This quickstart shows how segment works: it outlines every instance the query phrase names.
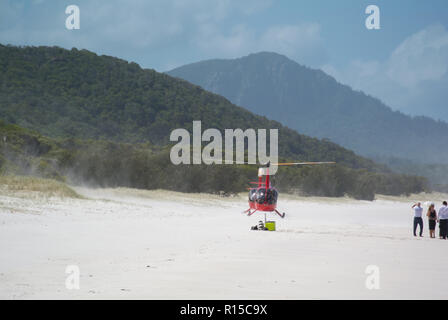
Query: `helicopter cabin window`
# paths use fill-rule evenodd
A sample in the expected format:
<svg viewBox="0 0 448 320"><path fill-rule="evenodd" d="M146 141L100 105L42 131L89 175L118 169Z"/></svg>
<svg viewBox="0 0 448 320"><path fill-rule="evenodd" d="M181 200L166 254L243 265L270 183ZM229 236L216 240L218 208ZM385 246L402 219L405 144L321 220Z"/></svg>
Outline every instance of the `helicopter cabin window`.
<svg viewBox="0 0 448 320"><path fill-rule="evenodd" d="M265 188L259 188L261 189L257 189L256 193L256 197L255 198L256 202L261 204L265 202L266 190Z"/></svg>
<svg viewBox="0 0 448 320"><path fill-rule="evenodd" d="M250 202L254 202L256 199L256 195L257 189L250 189L249 194L249 200Z"/></svg>
<svg viewBox="0 0 448 320"><path fill-rule="evenodd" d="M269 204L275 204L277 201L278 196L278 192L274 189L268 189L266 193L266 202Z"/></svg>

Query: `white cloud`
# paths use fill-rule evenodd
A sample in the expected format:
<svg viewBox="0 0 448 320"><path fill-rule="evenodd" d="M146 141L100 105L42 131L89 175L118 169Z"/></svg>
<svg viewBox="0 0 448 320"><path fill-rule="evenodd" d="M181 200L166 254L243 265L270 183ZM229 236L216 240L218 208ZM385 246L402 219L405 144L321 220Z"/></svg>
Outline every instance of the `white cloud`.
<svg viewBox="0 0 448 320"><path fill-rule="evenodd" d="M217 57L222 58L236 57L259 51L273 51L285 54L304 64L318 56L317 52L323 52L319 24L303 23L295 25L273 25L264 30L250 25L246 22L247 18L270 7L273 0L247 0L243 1L231 0L154 0L150 1L138 0L130 0L126 2L115 0L99 3L95 1L77 0L81 13L81 29L75 32L65 30L65 5L59 2L57 6L44 1L37 0L28 4L34 13L27 21L25 17L24 1L12 1L0 2L0 43L6 43L32 45L57 45L68 48L75 47L85 48L96 52L116 55L126 58L134 52L161 52L168 49L166 60L179 60L182 64L182 57L175 58L172 51L181 48L187 53L200 59ZM165 61L148 67L158 67L166 65ZM235 25L235 21L243 22Z"/></svg>
<svg viewBox="0 0 448 320"><path fill-rule="evenodd" d="M330 65L322 65L322 70L335 77L338 81L377 97L393 108L398 109L406 113L428 115L435 118L443 118L448 121L448 112L446 102L448 98L447 88L448 68L448 31L441 24L428 26L428 27L408 37L396 47L385 61L375 61L355 60L342 68L336 68Z"/></svg>
<svg viewBox="0 0 448 320"><path fill-rule="evenodd" d="M242 20L269 7L272 0L248 0L244 1L228 0L217 0L213 1L205 0L153 0L149 1L139 0L130 0L125 2L117 0L111 0L99 3L95 1L78 0L76 4L80 7L81 15L81 30L75 33L67 33L65 29L65 7L63 3L53 5L41 0L35 0L27 4L34 13L27 19L25 1L6 1L0 2L0 42L5 43L38 45L51 43L65 47L82 46L92 50L96 50L121 43L128 47L133 45L137 48L157 49L169 43L170 45L182 42L198 44L201 40L205 42L200 44L200 48L215 47L228 53L241 52L239 48L247 47L245 43L251 32L247 26L241 25L234 26L230 20L235 17ZM222 45L217 44L221 39Z"/></svg>
<svg viewBox="0 0 448 320"><path fill-rule="evenodd" d="M268 29L262 36L260 40L260 47L266 50L280 52L289 56L295 57L302 52L311 52L321 45L320 26L315 23L308 23L310 24L292 25L274 26Z"/></svg>
<svg viewBox="0 0 448 320"><path fill-rule="evenodd" d="M401 43L392 53L387 64L387 73L390 78L401 85L411 88L417 86L421 81L432 80L439 80L445 75L448 69L448 32L442 25L438 24L429 27L411 36Z"/></svg>
<svg viewBox="0 0 448 320"><path fill-rule="evenodd" d="M255 33L245 25L237 25L233 27L225 32L221 32L221 29L212 24L202 24L198 30L198 32L193 39L193 44L209 55L216 55L220 57L235 57L246 53L253 48L253 44L255 43Z"/></svg>
<svg viewBox="0 0 448 320"><path fill-rule="evenodd" d="M309 63L315 58L321 56L324 51L320 34L320 26L314 23L295 25L288 25L272 26L263 32L256 32L248 26L244 24L237 25L228 30L222 31L222 29L211 23L202 24L193 40L194 45L210 55L214 55L222 58L237 57L253 52L264 51L271 51L283 54L295 59L301 63Z"/></svg>

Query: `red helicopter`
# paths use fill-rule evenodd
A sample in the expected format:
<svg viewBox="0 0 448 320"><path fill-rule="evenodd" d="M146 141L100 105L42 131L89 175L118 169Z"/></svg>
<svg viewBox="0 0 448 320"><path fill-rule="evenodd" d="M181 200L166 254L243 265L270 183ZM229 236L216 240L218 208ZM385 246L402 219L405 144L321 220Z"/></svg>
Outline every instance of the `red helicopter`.
<svg viewBox="0 0 448 320"><path fill-rule="evenodd" d="M257 185L257 187L251 188L249 190L249 208L243 212L250 216L257 211L268 212L274 212L278 214L281 218L285 218L285 213L281 213L276 209L277 205L278 196L278 192L271 184L269 172L269 168L271 164L268 162L265 167L260 167L258 173L258 182L250 182ZM306 165L334 164L336 162L292 162L290 163L278 163L272 164L278 166ZM267 178L263 181L263 175Z"/></svg>

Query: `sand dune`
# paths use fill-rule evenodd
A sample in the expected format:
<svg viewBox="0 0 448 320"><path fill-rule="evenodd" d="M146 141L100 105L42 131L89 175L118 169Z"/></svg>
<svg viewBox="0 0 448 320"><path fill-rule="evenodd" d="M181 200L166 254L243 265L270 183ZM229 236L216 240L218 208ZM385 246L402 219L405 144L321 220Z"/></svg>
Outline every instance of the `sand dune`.
<svg viewBox="0 0 448 320"><path fill-rule="evenodd" d="M441 202L445 195L421 195L408 198L381 197L374 202L356 201L349 199L304 198L280 195L279 208L288 214L283 220L273 215L269 217L277 222L277 232L249 231L264 216L260 214L250 217L240 214L247 206L245 195L229 198L200 194L185 194L158 190L150 191L127 189L99 189L75 188L76 192L86 198L26 196L0 192L0 299L79 299L123 298L128 299L303 299L351 298L370 299L384 298L439 299L448 297L446 286L448 275L446 271L448 242L437 239L429 239L426 222L424 238L414 238L411 233L412 213L410 206L414 200ZM80 268L80 289L68 290L64 284L68 275L64 272L69 264ZM378 266L379 273L379 290L369 290L366 286L366 268L370 265Z"/></svg>

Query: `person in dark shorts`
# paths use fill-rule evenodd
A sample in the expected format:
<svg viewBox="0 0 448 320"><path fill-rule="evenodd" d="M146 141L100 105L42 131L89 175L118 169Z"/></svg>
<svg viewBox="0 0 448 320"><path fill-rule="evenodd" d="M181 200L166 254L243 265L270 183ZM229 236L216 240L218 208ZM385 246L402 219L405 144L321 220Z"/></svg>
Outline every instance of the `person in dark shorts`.
<svg viewBox="0 0 448 320"><path fill-rule="evenodd" d="M420 232L419 233L420 237L422 237L423 231L423 222L422 215L423 209L420 202L416 202L412 207L413 210L414 208L414 214L413 233L415 237L416 235L417 226L421 227L420 228Z"/></svg>
<svg viewBox="0 0 448 320"><path fill-rule="evenodd" d="M435 238L435 232L437 217L437 212L436 212L434 203L431 203L428 209L427 215L428 219L429 230L430 236L431 238Z"/></svg>

